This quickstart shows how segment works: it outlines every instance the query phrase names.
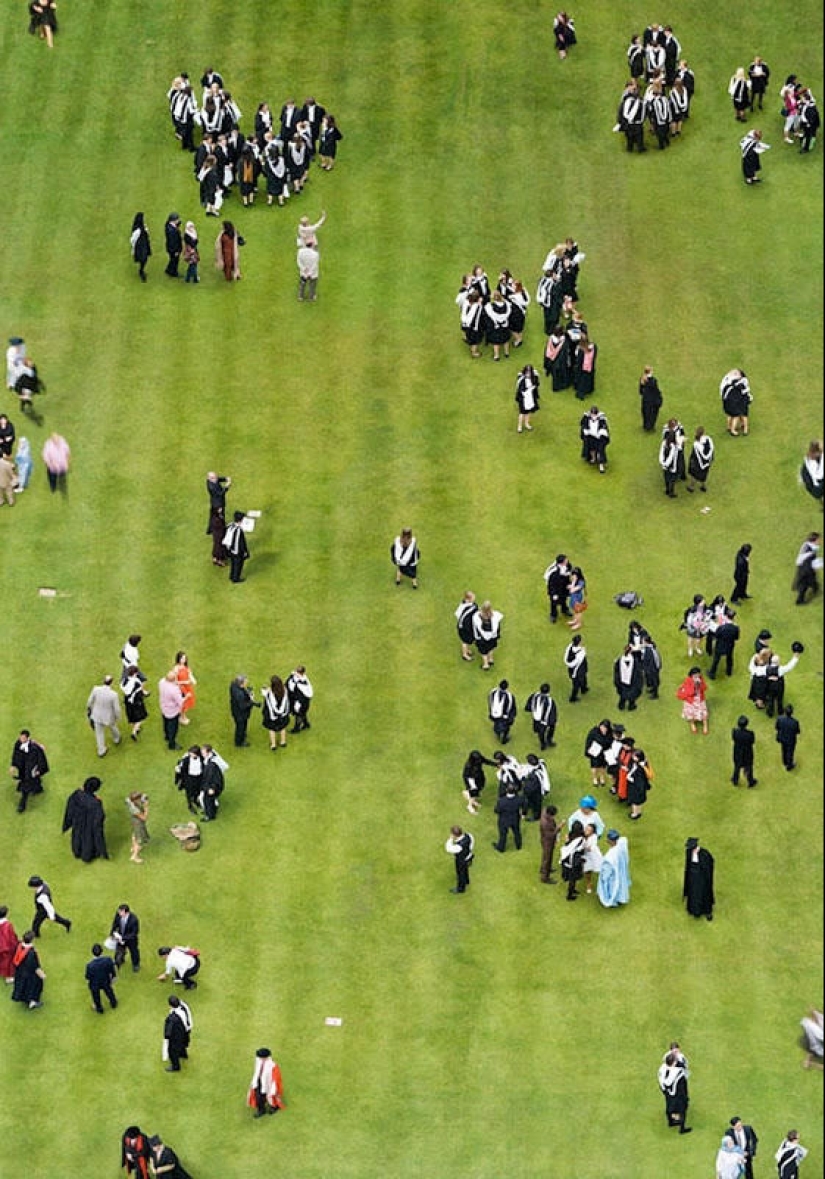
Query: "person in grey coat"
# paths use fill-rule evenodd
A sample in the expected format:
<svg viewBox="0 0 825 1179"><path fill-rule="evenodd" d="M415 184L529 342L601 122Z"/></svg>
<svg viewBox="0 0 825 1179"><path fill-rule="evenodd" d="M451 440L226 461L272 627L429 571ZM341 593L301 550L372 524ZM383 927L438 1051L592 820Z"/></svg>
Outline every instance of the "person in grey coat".
<svg viewBox="0 0 825 1179"><path fill-rule="evenodd" d="M110 730L114 745L120 744L121 738L118 725L121 715L120 697L112 687L113 676L107 674L102 684L94 686L87 701L87 715L95 734L98 757L104 757L108 751L106 740L106 728Z"/></svg>

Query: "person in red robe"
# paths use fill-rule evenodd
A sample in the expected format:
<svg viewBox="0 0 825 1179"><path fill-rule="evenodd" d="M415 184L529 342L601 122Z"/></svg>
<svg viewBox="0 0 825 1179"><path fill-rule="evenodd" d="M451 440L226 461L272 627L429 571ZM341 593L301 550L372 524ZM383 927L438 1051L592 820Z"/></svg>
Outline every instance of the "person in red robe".
<svg viewBox="0 0 825 1179"><path fill-rule="evenodd" d="M0 906L0 975L8 985L14 982L14 969L13 960L18 943L18 939L12 923L9 919L7 906Z"/></svg>
<svg viewBox="0 0 825 1179"><path fill-rule="evenodd" d="M267 1048L259 1048L256 1053L255 1066L247 1097L247 1105L255 1110L255 1117L273 1114L284 1107L281 1071L277 1063L272 1058L271 1051Z"/></svg>
<svg viewBox="0 0 825 1179"><path fill-rule="evenodd" d="M134 1175L141 1179L149 1179L149 1161L151 1157L151 1151L147 1137L137 1125L127 1127L123 1135L122 1142L122 1158L121 1167L126 1169L126 1175Z"/></svg>

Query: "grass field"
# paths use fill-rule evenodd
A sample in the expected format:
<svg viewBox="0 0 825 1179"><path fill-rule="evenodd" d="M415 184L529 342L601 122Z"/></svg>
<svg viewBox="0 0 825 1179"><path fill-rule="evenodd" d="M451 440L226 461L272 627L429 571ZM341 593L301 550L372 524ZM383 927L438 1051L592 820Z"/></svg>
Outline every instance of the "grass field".
<svg viewBox="0 0 825 1179"><path fill-rule="evenodd" d="M19 818L9 784L0 834L0 893L20 934L29 924L28 875L43 874L74 930L44 929L45 1008L2 1007L0 1174L115 1176L122 1128L134 1121L172 1142L192 1176L303 1179L535 1179L694 1179L711 1174L721 1131L738 1112L761 1136L759 1175L791 1124L810 1150L805 1179L822 1173L822 1075L802 1071L798 1019L822 998L822 616L818 604L797 610L789 587L799 543L823 518L796 478L809 439L822 436L822 163L783 145L777 91L791 71L822 95L822 13L810 0L713 14L679 0L666 13L597 0L575 16L581 42L563 64L552 53L551 13L532 5L313 2L286 12L253 0L189 10L139 1L129 7L65 5L54 52L25 34L25 11L8 14L0 35L6 90L0 140L5 167L0 323L26 338L48 384L41 431L24 422L9 392L1 404L39 455L45 433L58 429L73 447L68 498L50 497L40 461L30 489L0 515L5 595L3 728L7 750L24 724L46 745L52 766L45 796ZM478 848L470 894L452 898L448 826L466 819L459 774L469 748L493 752L483 674L460 660L451 612L468 586L506 615L496 666L522 700L548 676L563 701L550 768L555 803L567 815L590 780L581 751L588 727L617 708L610 673L630 621L611 596L635 588L665 661L661 700L642 703L632 729L658 772L643 820L633 829L608 797L601 810L631 838L632 904L615 912L538 887L538 834L529 826L521 854L493 855L492 788L471 824ZM172 136L164 93L181 68L196 78L209 63L221 70L250 128L257 103L313 94L337 116L345 137L334 173L319 172L287 208L225 206L245 237L242 283L227 285L209 262L216 223L201 214L188 160ZM542 316L531 307L523 351L501 365L467 359L453 299L467 268L508 266L533 292L547 248L571 233L586 253L579 302L600 350L596 397L613 429L606 477L580 463L577 400L545 389L532 436L517 436L513 393L517 366L543 356ZM681 141L640 161L612 134L630 32L660 15L671 22L698 80L695 105ZM154 688L183 647L199 681L191 739L212 742L231 762L222 812L196 856L181 855L166 828L186 816L161 736ZM711 686L711 736L692 738L673 693L689 666L678 621L693 592L729 592L735 549L753 543L752 602L743 604L736 676ZM641 433L636 388L645 363L655 365L669 413L717 440L706 515L688 494L665 504L654 439ZM233 750L227 687L243 671L256 686L304 661L316 689L312 727L273 758L256 722L250 749ZM84 702L135 630L153 691L145 735L97 763ZM547 625L542 570L559 550L585 568L592 691L583 705L566 704L562 628ZM803 729L796 773L783 772L770 722L747 705L747 659L764 625L784 659L797 638L807 647L787 686ZM196 944L203 954L190 1064L179 1077L164 1074L159 1049L167 988L154 981L153 949L167 942ZM82 968L124 899L142 918L144 971L119 982L120 1009L100 1021L89 1009ZM234 476L229 507L261 508L244 586L210 564L204 474L211 468ZM769 144L760 188L744 186L727 80L758 51L774 71L761 125ZM66 795L100 768L111 860L80 865L59 833ZM655 1069L674 1037L691 1058L693 1136L675 1142L665 1126ZM718 861L715 923L691 922L680 905L684 838L698 834ZM172 208L199 225L203 253L199 288L164 277L163 222ZM288 1110L258 1125L243 1104L256 1048L265 1043L283 1066ZM296 302L294 224L326 208L318 304ZM735 364L747 370L755 398L749 439L726 436L717 384ZM731 790L729 729L744 708L757 731L757 790ZM388 544L409 523L423 550L420 591L394 590ZM139 786L152 796L151 841L142 868L129 863L125 794ZM155 251L143 286L128 256L129 226L145 210ZM533 748L523 713L511 746L521 757Z"/></svg>

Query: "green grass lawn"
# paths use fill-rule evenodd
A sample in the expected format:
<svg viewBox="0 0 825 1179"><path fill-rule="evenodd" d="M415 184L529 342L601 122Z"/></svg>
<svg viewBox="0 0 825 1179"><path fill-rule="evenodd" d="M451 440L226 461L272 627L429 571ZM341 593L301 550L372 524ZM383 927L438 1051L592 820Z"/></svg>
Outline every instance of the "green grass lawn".
<svg viewBox="0 0 825 1179"><path fill-rule="evenodd" d="M9 392L1 403L38 454L49 429L65 434L74 453L67 500L50 496L39 460L30 491L0 513L4 582L4 727L7 750L24 724L46 745L52 766L45 796L19 818L9 784L0 829L0 895L21 934L31 918L26 878L40 872L74 930L44 929L45 1008L2 1007L0 1174L115 1176L121 1131L132 1121L169 1139L192 1174L295 1179L538 1179L689 1179L710 1173L721 1132L736 1112L758 1129L761 1175L790 1125L812 1151L803 1174L822 1173L822 1075L802 1071L798 1019L822 998L822 616L818 604L797 610L789 588L798 544L823 518L796 478L809 439L822 436L822 175L820 146L807 158L783 144L777 90L792 71L821 95L822 13L810 0L725 12L723 21L680 0L665 13L598 1L575 13L580 43L562 64L552 50L552 12L529 5L313 2L288 11L247 0L184 12L175 5L65 6L54 52L25 34L25 11L7 16L0 37L6 89L0 141L5 167L0 324L26 338L48 384L41 430L24 422ZM495 749L485 711L489 677L461 661L451 612L468 586L506 615L495 667L523 699L548 677L561 698L557 745L548 758L555 803L567 815L590 782L582 747L589 725L617 712L611 672L630 618L611 598L633 588L665 661L660 701L642 703L631 728L658 772L643 820L633 828L608 796L601 809L631 839L632 904L618 912L538 886L538 833L528 825L521 854L493 855L493 788L470 826L478 844L470 894L453 898L447 830L466 818L459 774L469 748ZM202 215L189 161L173 137L164 97L173 75L219 68L251 127L257 103L313 94L337 116L345 136L334 173L319 172L287 208L225 206L245 237L242 283L229 286L210 263L217 222ZM613 428L608 473L601 478L579 460L579 402L546 386L532 436L516 435L515 371L543 356L541 311L531 307L523 350L502 364L468 360L453 301L461 275L476 262L520 276L533 294L547 248L571 233L586 253L579 302L600 350L596 397ZM630 34L661 14L671 22L697 78L697 99L683 135L668 152L629 157L613 127ZM156 683L184 647L198 679L198 705L184 738L212 742L231 762L221 816L196 855L182 855L166 829L185 817L156 714ZM677 623L694 592L730 592L735 551L751 541L753 602L743 603L736 675L711 686L711 735L692 737L673 694L689 665ZM301 661L316 687L312 729L273 757L255 715L249 749L233 750L228 684L241 671L257 686ZM646 363L655 365L669 414L713 434L718 453L707 494L664 499L655 438L642 434L636 384ZM84 702L134 630L153 692L145 735L97 763ZM796 638L807 648L787 687L803 729L796 773L783 772L770 721L748 705L746 666L757 631L767 625L784 659ZM568 633L547 623L542 571L563 550L586 570L592 693L568 706L562 656ZM154 980L158 945L192 943L203 952L190 1063L179 1077L164 1074L159 1051L167 988ZM120 1008L102 1020L90 1011L82 967L124 899L142 918L144 970L119 981ZM262 510L242 587L210 564L204 477L209 468L233 475L229 506ZM744 187L727 80L760 52L774 72L760 125L769 144L760 188ZM60 828L66 795L100 769L111 860L75 863ZM674 1037L691 1058L693 1136L675 1141L666 1128L655 1070ZM717 858L717 920L690 921L680 904L684 838L698 834ZM173 208L201 230L202 284L187 288L164 277L163 222ZM294 236L298 215L326 210L318 304L297 303ZM243 1105L257 1047L266 1044L282 1065L288 1110L259 1125ZM755 398L749 439L727 437L717 385L731 366L747 370ZM729 730L744 709L757 732L757 790L731 790ZM394 587L388 544L409 523L423 551L418 594ZM124 795L141 787L153 800L145 865L130 865ZM155 251L143 286L128 255L135 210L145 210ZM510 747L522 758L534 745L522 713Z"/></svg>

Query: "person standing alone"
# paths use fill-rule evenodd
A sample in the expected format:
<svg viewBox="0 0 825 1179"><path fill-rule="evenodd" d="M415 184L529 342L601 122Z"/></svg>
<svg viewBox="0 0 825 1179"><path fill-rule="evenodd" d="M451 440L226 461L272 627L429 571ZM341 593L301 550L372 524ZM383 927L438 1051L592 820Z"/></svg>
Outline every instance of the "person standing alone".
<svg viewBox="0 0 825 1179"><path fill-rule="evenodd" d="M297 265L299 274L298 301L315 301L317 297L317 285L319 276L320 256L317 246L302 244L297 251Z"/></svg>
<svg viewBox="0 0 825 1179"><path fill-rule="evenodd" d="M464 893L470 884L469 869L474 857L474 838L469 832L464 832L460 826L453 826L450 831L450 835L445 844L445 850L454 857L456 873L456 886L449 891L455 894Z"/></svg>
<svg viewBox="0 0 825 1179"><path fill-rule="evenodd" d="M731 781L734 786L739 786L740 774L744 771L749 788L758 785L753 773L755 737L754 732L748 728L748 718L743 715L738 718L736 727L731 732L733 747L733 774Z"/></svg>

